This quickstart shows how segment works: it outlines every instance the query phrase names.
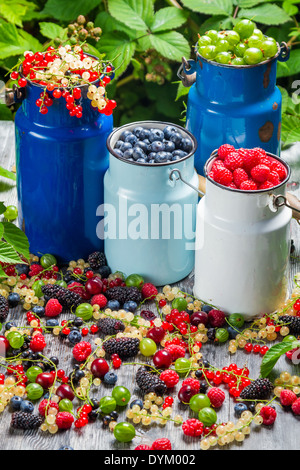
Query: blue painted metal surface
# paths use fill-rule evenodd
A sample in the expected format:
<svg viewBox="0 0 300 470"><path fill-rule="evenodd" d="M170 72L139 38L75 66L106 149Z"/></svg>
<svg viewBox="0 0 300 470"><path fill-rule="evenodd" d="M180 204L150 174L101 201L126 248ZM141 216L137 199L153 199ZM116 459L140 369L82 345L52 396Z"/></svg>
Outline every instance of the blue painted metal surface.
<svg viewBox="0 0 300 470"><path fill-rule="evenodd" d="M158 286L176 282L187 276L192 270L194 266L194 247L196 220L196 211L198 196L196 191L180 181L175 181L171 176L171 171L176 168L180 171L184 179L194 186L198 188L198 176L194 168L194 151L196 144L190 154L179 161L169 163L155 164L148 163L143 164L127 161L115 154L113 148L121 133L126 129L131 130L138 125L149 128L153 127L163 129L168 123L146 121L128 124L114 131L108 139L108 146L110 150L110 157L109 168L105 175L104 182L104 197L106 213L105 228L105 252L108 263L112 271L119 270L127 274L138 273L144 277L147 282L152 282ZM189 135L180 127L182 133Z"/></svg>
<svg viewBox="0 0 300 470"><path fill-rule="evenodd" d="M195 156L195 165L198 173L203 175L203 167L213 150L225 143L231 144L238 148L243 147L247 148L260 147L271 153L280 155L281 94L276 84L276 78L277 60L287 60L288 56L283 55L280 50L276 56L263 63L253 66L236 66L224 65L204 59L197 53L196 61L188 60L189 70L183 68L186 75L196 75L196 81L190 88L188 96L186 128L197 138L198 146Z"/></svg>
<svg viewBox="0 0 300 470"><path fill-rule="evenodd" d="M96 233L97 222L96 209L104 201L103 176L108 167L108 155L106 140L113 127L113 118L100 113L92 106L82 90L81 104L83 108L83 115L80 119L70 116L63 98L53 100L53 104L46 115L42 115L35 103L42 90L39 85L29 84L26 87L26 96L16 114L15 122L16 134L16 152L17 186L19 205L19 223L29 239L31 252L36 254L51 253L63 262L84 257L95 250L103 250L103 240L99 239Z"/></svg>

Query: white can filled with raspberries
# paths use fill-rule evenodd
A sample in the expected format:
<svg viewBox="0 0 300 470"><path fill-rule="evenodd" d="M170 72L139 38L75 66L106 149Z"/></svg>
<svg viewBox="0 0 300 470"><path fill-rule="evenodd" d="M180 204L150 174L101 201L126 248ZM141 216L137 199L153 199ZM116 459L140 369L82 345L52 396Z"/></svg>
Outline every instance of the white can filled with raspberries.
<svg viewBox="0 0 300 470"><path fill-rule="evenodd" d="M290 249L290 223L292 216L292 209L286 205L286 185L290 175L290 168L282 159L259 148L249 149L235 149L232 145L224 144L219 149L214 151L205 166L206 186L205 196L200 200L197 208L194 295L204 301L222 309L229 314L240 313L248 320L277 310L286 299L288 292L287 272Z"/></svg>

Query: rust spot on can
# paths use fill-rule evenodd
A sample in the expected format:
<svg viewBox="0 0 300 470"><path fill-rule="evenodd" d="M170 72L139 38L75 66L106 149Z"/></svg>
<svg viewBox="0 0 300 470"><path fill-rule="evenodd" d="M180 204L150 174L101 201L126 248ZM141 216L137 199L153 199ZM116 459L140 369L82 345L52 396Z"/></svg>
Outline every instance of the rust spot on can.
<svg viewBox="0 0 300 470"><path fill-rule="evenodd" d="M264 74L263 79L263 87L266 88L269 86L270 80L271 64L270 62L267 66L267 68Z"/></svg>
<svg viewBox="0 0 300 470"><path fill-rule="evenodd" d="M278 108L278 103L274 102L272 108L274 109L272 110L277 110Z"/></svg>
<svg viewBox="0 0 300 470"><path fill-rule="evenodd" d="M199 58L198 62L200 66L201 69L203 69L203 64L201 60Z"/></svg>
<svg viewBox="0 0 300 470"><path fill-rule="evenodd" d="M281 135L281 120L278 125L277 134L277 140L280 141Z"/></svg>
<svg viewBox="0 0 300 470"><path fill-rule="evenodd" d="M260 140L263 142L268 142L271 138L273 134L274 129L274 125L271 121L267 121L259 130L258 132Z"/></svg>

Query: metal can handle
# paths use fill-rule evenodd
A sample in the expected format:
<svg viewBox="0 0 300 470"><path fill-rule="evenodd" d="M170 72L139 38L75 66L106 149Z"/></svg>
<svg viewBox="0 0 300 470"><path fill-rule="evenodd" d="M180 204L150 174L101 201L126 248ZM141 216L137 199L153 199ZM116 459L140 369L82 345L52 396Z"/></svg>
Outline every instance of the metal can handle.
<svg viewBox="0 0 300 470"><path fill-rule="evenodd" d="M177 72L177 75L179 79L180 79L184 87L190 87L196 80L195 61L191 59L189 60L188 60L184 57L182 57L182 62Z"/></svg>
<svg viewBox="0 0 300 470"><path fill-rule="evenodd" d="M300 224L300 201L294 196L290 194L287 194L287 196L279 194L278 196L273 195L273 203L274 207L278 209L279 208L285 206L289 208L293 211L293 216Z"/></svg>
<svg viewBox="0 0 300 470"><path fill-rule="evenodd" d="M280 53L278 57L278 60L281 62L285 62L289 59L290 53L290 49L286 42L281 42L280 47Z"/></svg>
<svg viewBox="0 0 300 470"><path fill-rule="evenodd" d="M169 180L172 181L176 181L181 180L183 183L187 185L199 194L200 197L202 197L206 194L205 193L199 190L199 189L192 185L184 179L183 178L179 169L176 168L172 170L171 171L169 175ZM177 177L176 175L177 173Z"/></svg>

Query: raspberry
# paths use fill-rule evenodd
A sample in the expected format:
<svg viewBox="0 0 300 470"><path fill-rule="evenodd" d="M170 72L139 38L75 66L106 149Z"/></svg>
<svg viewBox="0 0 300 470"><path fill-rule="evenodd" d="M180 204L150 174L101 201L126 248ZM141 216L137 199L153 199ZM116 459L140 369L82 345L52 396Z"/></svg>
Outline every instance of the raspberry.
<svg viewBox="0 0 300 470"><path fill-rule="evenodd" d="M194 378L190 377L182 381L182 386L189 385L194 390L198 393L200 390L200 384L199 380L198 380Z"/></svg>
<svg viewBox="0 0 300 470"><path fill-rule="evenodd" d="M169 344L169 345L165 347L165 351L166 350L171 353L172 357L172 361L174 361L179 358L185 357L185 348L181 346L173 344Z"/></svg>
<svg viewBox="0 0 300 470"><path fill-rule="evenodd" d="M54 408L58 410L59 410L59 407L57 403L52 401L48 399L43 399L40 403L38 409L39 412L41 416L45 417L46 411L47 408L47 415L50 408Z"/></svg>
<svg viewBox="0 0 300 470"><path fill-rule="evenodd" d="M56 299L50 299L47 303L45 307L45 316L48 317L55 317L59 315L62 312L63 308L59 301Z"/></svg>
<svg viewBox="0 0 300 470"><path fill-rule="evenodd" d="M224 166L231 171L233 171L243 166L243 157L237 152L236 151L229 153L225 158L224 162Z"/></svg>
<svg viewBox="0 0 300 470"><path fill-rule="evenodd" d="M268 156L264 157L264 155L260 160L260 164L262 164L266 166L271 169L271 161L269 157Z"/></svg>
<svg viewBox="0 0 300 470"><path fill-rule="evenodd" d="M141 292L144 299L154 299L158 293L158 291L156 287L153 284L149 283L145 283L142 287Z"/></svg>
<svg viewBox="0 0 300 470"><path fill-rule="evenodd" d="M270 173L268 177L268 181L272 183L274 184L272 185L276 185L280 184L280 178L277 172L275 171L270 171Z"/></svg>
<svg viewBox="0 0 300 470"><path fill-rule="evenodd" d="M169 369L167 369L160 374L160 379L165 383L168 388L171 388L175 386L179 381L179 376L176 371Z"/></svg>
<svg viewBox="0 0 300 470"><path fill-rule="evenodd" d="M85 289L84 286L80 283L75 281L71 283L66 287L71 291L79 295L81 298L85 300L89 300L91 296L90 295Z"/></svg>
<svg viewBox="0 0 300 470"><path fill-rule="evenodd" d="M140 444L142 445L138 445L134 450L151 450L151 446L144 444Z"/></svg>
<svg viewBox="0 0 300 470"><path fill-rule="evenodd" d="M292 405L292 410L294 414L298 416L299 414L300 416L300 398L296 398L298 399L294 401Z"/></svg>
<svg viewBox="0 0 300 470"><path fill-rule="evenodd" d="M240 188L241 183L249 179L247 172L242 168L238 168L234 170L233 175L233 181L235 185L239 188Z"/></svg>
<svg viewBox="0 0 300 470"><path fill-rule="evenodd" d="M151 450L172 450L172 448L170 440L166 438L159 438L161 439L157 439L152 443Z"/></svg>
<svg viewBox="0 0 300 470"><path fill-rule="evenodd" d="M230 183L227 187L233 189L238 189L236 185L234 183Z"/></svg>
<svg viewBox="0 0 300 470"><path fill-rule="evenodd" d="M74 421L74 418L72 414L68 412L58 412L56 416L56 423L59 429L69 429L72 425Z"/></svg>
<svg viewBox="0 0 300 470"><path fill-rule="evenodd" d="M208 316L208 321L212 327L220 327L224 325L226 321L225 318L225 314L221 310L213 309L209 311Z"/></svg>
<svg viewBox="0 0 300 470"><path fill-rule="evenodd" d="M269 181L266 181L260 185L259 186L258 190L259 189L270 189L274 187L274 184L273 183Z"/></svg>
<svg viewBox="0 0 300 470"><path fill-rule="evenodd" d="M87 359L87 357L91 354L92 350L91 345L90 343L85 341L81 341L74 346L73 351L73 356L77 361L81 362Z"/></svg>
<svg viewBox="0 0 300 470"><path fill-rule="evenodd" d="M222 405L225 399L225 394L223 390L217 387L213 387L208 390L207 395L211 402L211 405L215 408L220 408Z"/></svg>
<svg viewBox="0 0 300 470"><path fill-rule="evenodd" d="M285 389L281 391L280 396L280 401L283 406L290 406L297 400L297 396L296 395L292 390Z"/></svg>
<svg viewBox="0 0 300 470"><path fill-rule="evenodd" d="M220 159L216 158L213 162L211 170L213 173L215 169L221 168L225 168L224 161Z"/></svg>
<svg viewBox="0 0 300 470"><path fill-rule="evenodd" d="M91 300L91 305L95 305L95 304L99 306L100 308L104 308L107 304L107 298L102 294L96 294L98 295L94 295Z"/></svg>
<svg viewBox="0 0 300 470"><path fill-rule="evenodd" d="M41 333L37 333L32 339L30 343L30 349L35 352L40 352L45 348L47 343L46 342L44 337Z"/></svg>
<svg viewBox="0 0 300 470"><path fill-rule="evenodd" d="M241 183L240 188L242 190L248 191L251 190L257 190L257 185L253 180L249 179Z"/></svg>
<svg viewBox="0 0 300 470"><path fill-rule="evenodd" d="M254 181L259 183L263 183L268 180L269 174L270 174L270 170L267 166L260 164L258 165L257 165L251 169L251 175Z"/></svg>
<svg viewBox="0 0 300 470"><path fill-rule="evenodd" d="M238 152L243 158L243 165L246 171L250 172L252 168L260 163L260 159L261 159L260 153L255 151L254 149L250 150L251 149L244 149L242 148L238 150Z"/></svg>
<svg viewBox="0 0 300 470"><path fill-rule="evenodd" d="M235 150L234 146L229 144L222 144L218 149L218 157L223 160L225 159L227 155Z"/></svg>
<svg viewBox="0 0 300 470"><path fill-rule="evenodd" d="M224 167L219 167L213 170L214 177L214 181L224 186L228 186L233 180L233 176L231 171Z"/></svg>
<svg viewBox="0 0 300 470"><path fill-rule="evenodd" d="M260 411L260 416L262 416L263 420L263 424L267 425L271 425L275 422L277 415L276 410L270 406L263 406Z"/></svg>
<svg viewBox="0 0 300 470"><path fill-rule="evenodd" d="M282 180L286 178L286 170L283 164L280 162L276 160L273 160L271 164L271 169L272 173L274 170L279 176L280 180Z"/></svg>
<svg viewBox="0 0 300 470"><path fill-rule="evenodd" d="M197 419L193 418L191 419L187 419L182 425L182 429L185 435L194 437L198 437L202 435L203 431L203 423Z"/></svg>

